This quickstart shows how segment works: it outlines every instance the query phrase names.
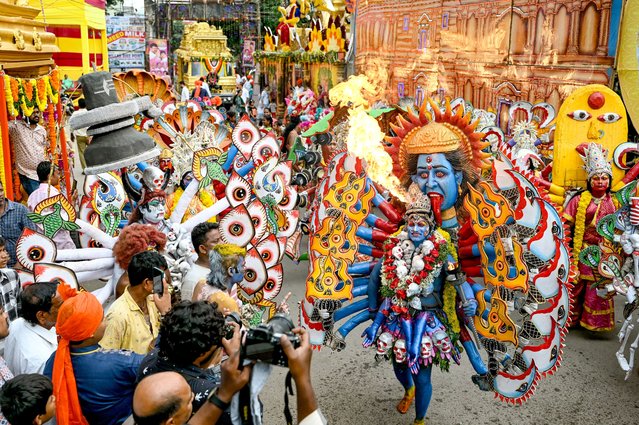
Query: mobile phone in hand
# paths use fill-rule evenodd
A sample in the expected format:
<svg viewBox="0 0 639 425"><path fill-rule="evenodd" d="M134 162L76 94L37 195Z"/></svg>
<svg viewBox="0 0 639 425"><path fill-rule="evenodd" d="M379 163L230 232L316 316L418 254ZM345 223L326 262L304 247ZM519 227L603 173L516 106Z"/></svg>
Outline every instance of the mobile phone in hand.
<svg viewBox="0 0 639 425"><path fill-rule="evenodd" d="M164 272L161 268L153 267L153 293L158 295L161 298L164 294Z"/></svg>

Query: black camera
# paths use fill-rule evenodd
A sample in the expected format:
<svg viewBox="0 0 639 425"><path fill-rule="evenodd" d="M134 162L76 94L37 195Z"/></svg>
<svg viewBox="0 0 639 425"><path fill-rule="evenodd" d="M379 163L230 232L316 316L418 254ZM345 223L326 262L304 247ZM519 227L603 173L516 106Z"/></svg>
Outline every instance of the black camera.
<svg viewBox="0 0 639 425"><path fill-rule="evenodd" d="M279 313L274 315L268 323L259 325L248 331L244 342L241 349L241 359L253 360L286 367L288 366L288 360L283 351L280 341L281 335L286 335L295 348L299 347L300 343L299 336L291 332L294 327L293 323L288 315Z"/></svg>
<svg viewBox="0 0 639 425"><path fill-rule="evenodd" d="M232 339L235 329L232 323L237 323L240 327L242 324L240 315L236 312L230 312L225 318L224 334L224 338L228 340Z"/></svg>
<svg viewBox="0 0 639 425"><path fill-rule="evenodd" d="M300 186L307 186L313 179L313 174L310 170L304 169L299 172L295 174L291 180L291 184L293 185Z"/></svg>
<svg viewBox="0 0 639 425"><path fill-rule="evenodd" d="M331 143L333 138L331 134L327 132L328 133L322 133L311 136L311 142L320 145L325 145Z"/></svg>

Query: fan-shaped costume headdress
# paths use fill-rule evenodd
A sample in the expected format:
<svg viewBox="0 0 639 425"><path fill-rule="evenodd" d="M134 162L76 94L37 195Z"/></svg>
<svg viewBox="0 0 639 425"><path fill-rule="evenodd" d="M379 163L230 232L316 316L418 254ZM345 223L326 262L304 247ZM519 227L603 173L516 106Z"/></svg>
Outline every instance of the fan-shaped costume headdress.
<svg viewBox="0 0 639 425"><path fill-rule="evenodd" d="M413 155L436 153L446 153L460 151L464 156L465 162L475 168L489 168L490 164L487 159L491 155L482 151L490 144L483 141L484 134L475 131L478 121L471 122L472 113L463 114L463 108L458 108L454 114L447 99L443 113L433 100L429 98L428 102L423 103L417 116L411 109L403 115L398 116L398 125L390 124L396 136L390 136L385 139L392 145L386 148L387 152L395 159L394 173L399 179L404 179L409 169L409 161Z"/></svg>

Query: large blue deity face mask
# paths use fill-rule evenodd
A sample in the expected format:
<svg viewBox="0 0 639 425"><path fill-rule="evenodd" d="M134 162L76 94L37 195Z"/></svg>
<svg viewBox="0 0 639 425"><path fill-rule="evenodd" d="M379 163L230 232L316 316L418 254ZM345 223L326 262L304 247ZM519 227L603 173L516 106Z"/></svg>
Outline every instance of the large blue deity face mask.
<svg viewBox="0 0 639 425"><path fill-rule="evenodd" d="M409 239L413 242L416 247L425 241L429 236L431 232L431 228L426 218L422 216L417 214L413 214L408 217L407 224L407 231Z"/></svg>
<svg viewBox="0 0 639 425"><path fill-rule="evenodd" d="M235 267L231 267L228 269L228 273L231 279L232 284L236 284L240 283L243 279L244 273L244 260L243 258L239 258L237 263Z"/></svg>
<svg viewBox="0 0 639 425"><path fill-rule="evenodd" d="M441 153L433 154L420 154L417 163L416 173L412 178L413 182L417 184L424 194L437 193L443 197L441 207L441 211L445 211L453 207L457 201L459 186L461 185L463 175L461 171L455 171L448 159Z"/></svg>

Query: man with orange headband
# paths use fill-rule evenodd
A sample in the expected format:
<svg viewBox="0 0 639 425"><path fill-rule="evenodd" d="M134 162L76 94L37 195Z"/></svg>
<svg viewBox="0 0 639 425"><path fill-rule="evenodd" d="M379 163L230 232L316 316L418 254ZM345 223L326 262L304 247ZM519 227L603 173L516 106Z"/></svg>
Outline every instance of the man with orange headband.
<svg viewBox="0 0 639 425"><path fill-rule="evenodd" d="M52 378L57 405L57 424L80 424L103 425L121 424L132 412L132 403L137 371L144 357L129 351L105 350L98 345L105 331L104 313L101 304L93 294L86 292L79 292L62 283L58 290L64 301L59 311L56 329L60 338L58 349L47 362L44 371L44 375Z"/></svg>

